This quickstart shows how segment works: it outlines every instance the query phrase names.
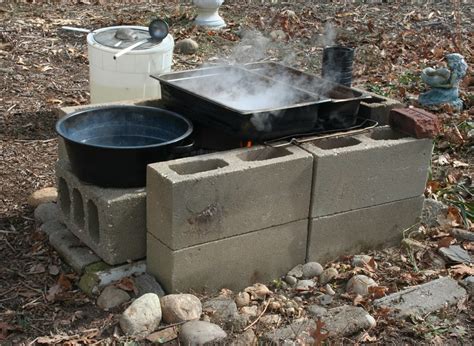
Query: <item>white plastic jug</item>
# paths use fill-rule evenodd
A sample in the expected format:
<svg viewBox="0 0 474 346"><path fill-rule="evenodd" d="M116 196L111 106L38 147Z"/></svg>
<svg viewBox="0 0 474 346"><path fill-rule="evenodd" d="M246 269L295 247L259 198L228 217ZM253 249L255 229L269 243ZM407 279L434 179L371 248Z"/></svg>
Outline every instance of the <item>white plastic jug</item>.
<svg viewBox="0 0 474 346"><path fill-rule="evenodd" d="M139 40L150 38L147 27L137 26L115 26L95 30L87 35L90 76L90 93L91 103L100 103L125 100L156 98L161 96L159 83L150 77L151 74L164 73L171 70L174 41L169 33L159 45L150 41L115 59L115 54ZM123 39L116 33L119 30L128 29L131 39Z"/></svg>

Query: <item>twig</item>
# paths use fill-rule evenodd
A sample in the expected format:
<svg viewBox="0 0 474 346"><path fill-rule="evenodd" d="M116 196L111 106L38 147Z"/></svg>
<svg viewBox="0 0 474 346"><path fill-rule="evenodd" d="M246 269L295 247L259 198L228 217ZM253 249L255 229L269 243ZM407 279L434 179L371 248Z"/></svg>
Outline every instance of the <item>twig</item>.
<svg viewBox="0 0 474 346"><path fill-rule="evenodd" d="M46 143L58 140L56 139L58 138L50 138L52 139L40 140L31 140L19 139L15 139L14 142L18 142L35 143L37 142Z"/></svg>
<svg viewBox="0 0 474 346"><path fill-rule="evenodd" d="M25 304L21 307L23 309L32 304L33 304L42 298L41 296L40 296Z"/></svg>
<svg viewBox="0 0 474 346"><path fill-rule="evenodd" d="M182 321L180 322L176 322L178 323L171 324L164 326L158 328L157 331L158 331L169 328L173 327L178 326L187 322L188 321Z"/></svg>
<svg viewBox="0 0 474 346"><path fill-rule="evenodd" d="M270 298L264 308L260 315L249 325L243 330L244 332L250 328L257 323L264 314L266 311L269 305L272 300L272 298Z"/></svg>

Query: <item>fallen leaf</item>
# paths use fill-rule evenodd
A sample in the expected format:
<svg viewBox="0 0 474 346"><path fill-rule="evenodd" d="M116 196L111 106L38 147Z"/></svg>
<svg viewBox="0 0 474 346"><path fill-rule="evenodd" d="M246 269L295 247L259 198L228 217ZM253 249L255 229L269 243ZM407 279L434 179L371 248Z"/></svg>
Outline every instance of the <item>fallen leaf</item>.
<svg viewBox="0 0 474 346"><path fill-rule="evenodd" d="M132 291L136 294L138 294L138 290L135 285L133 280L131 278L127 277L123 278L116 284L116 287L120 288L126 291Z"/></svg>
<svg viewBox="0 0 474 346"><path fill-rule="evenodd" d="M33 265L28 272L28 274L38 274L43 273L47 270L46 269L43 264L39 263L34 265Z"/></svg>
<svg viewBox="0 0 474 346"><path fill-rule="evenodd" d="M322 330L325 325L325 323L321 321L320 317L316 322L316 329L311 330L310 332L310 336L313 337L315 346L319 346L323 345L323 341L327 339L329 337L329 333L322 333Z"/></svg>
<svg viewBox="0 0 474 346"><path fill-rule="evenodd" d="M385 296L387 291L388 291L388 287L382 286L369 286L368 289L368 291L370 295L373 299L376 299L381 298Z"/></svg>
<svg viewBox="0 0 474 346"><path fill-rule="evenodd" d="M452 226L459 226L461 223L462 225L462 217L460 212L457 208L453 206L449 206L448 209L447 214L447 218L453 221L452 224Z"/></svg>
<svg viewBox="0 0 474 346"><path fill-rule="evenodd" d="M469 165L470 164L466 163L456 160L453 161L453 166L454 168L463 167L469 167Z"/></svg>
<svg viewBox="0 0 474 346"><path fill-rule="evenodd" d="M449 155L447 154L441 154L443 155L439 155L437 162L438 164L442 166L450 164L449 163Z"/></svg>
<svg viewBox="0 0 474 346"><path fill-rule="evenodd" d="M354 306L362 305L366 304L366 299L361 295L357 294L354 298L352 302Z"/></svg>
<svg viewBox="0 0 474 346"><path fill-rule="evenodd" d="M464 264L459 264L452 266L449 270L450 272L456 276L463 276L470 275L474 275L474 268L471 266Z"/></svg>
<svg viewBox="0 0 474 346"><path fill-rule="evenodd" d="M437 245L438 249L441 248L445 247L449 247L452 243L454 239L453 237L449 236L442 238L438 241Z"/></svg>
<svg viewBox="0 0 474 346"><path fill-rule="evenodd" d="M70 280L63 274L61 274L58 280L58 283L64 291L66 291L71 290L72 286L72 284Z"/></svg>
<svg viewBox="0 0 474 346"><path fill-rule="evenodd" d="M377 337L375 336L370 336L368 332L365 332L359 337L358 341L361 342L373 342L377 341Z"/></svg>
<svg viewBox="0 0 474 346"><path fill-rule="evenodd" d="M17 326L15 326L5 322L0 322L0 341L6 339L10 333L10 332L15 331L22 330Z"/></svg>
<svg viewBox="0 0 474 346"><path fill-rule="evenodd" d="M58 294L63 290L59 284L55 284L49 289L46 295L46 300L50 302L53 302Z"/></svg>

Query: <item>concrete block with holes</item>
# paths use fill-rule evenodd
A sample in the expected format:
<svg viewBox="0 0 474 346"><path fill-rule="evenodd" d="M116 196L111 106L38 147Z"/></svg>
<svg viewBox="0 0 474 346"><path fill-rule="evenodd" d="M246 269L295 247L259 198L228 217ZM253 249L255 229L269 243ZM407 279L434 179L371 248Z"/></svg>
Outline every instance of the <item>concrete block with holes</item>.
<svg viewBox="0 0 474 346"><path fill-rule="evenodd" d="M58 188L58 200L63 220L69 230L88 246L107 263L113 265L123 263L129 260L134 260L144 258L146 254L146 193L144 188L116 189L99 187L83 183L72 172L65 161L59 161L56 166L56 172Z"/></svg>
<svg viewBox="0 0 474 346"><path fill-rule="evenodd" d="M336 259L341 256L355 254L365 251L398 244L402 238L403 231L415 225L419 221L424 199L423 195L402 200L321 217L310 219L307 256L307 261L316 261L323 263Z"/></svg>
<svg viewBox="0 0 474 346"><path fill-rule="evenodd" d="M329 215L405 199L421 195L424 191L428 173L433 145L432 140L426 139L416 139L394 131L389 127L378 127L365 134L346 137L323 139L304 144L303 147L314 156L314 176L312 188L312 197L310 218Z"/></svg>
<svg viewBox="0 0 474 346"><path fill-rule="evenodd" d="M223 239L213 241L177 250L172 250L152 234L148 233L147 238L147 270L150 274L154 275L168 293L185 292L191 289L199 291L206 290L215 291L224 287L235 290L239 290L258 282L268 282L279 277L298 264L303 263L305 257L308 219L297 221Z"/></svg>
<svg viewBox="0 0 474 346"><path fill-rule="evenodd" d="M389 119L390 111L395 108L401 108L405 107L402 103L396 100L389 98L364 90L355 88L358 90L366 94L368 94L373 97L367 100L361 101L358 114L359 117L365 118L377 121L381 125L389 125Z"/></svg>
<svg viewBox="0 0 474 346"><path fill-rule="evenodd" d="M152 164L148 166L147 177L147 229L151 234L172 250L176 250L191 246L250 232L307 218L309 210L313 163L312 155L297 147L275 148L257 146L253 147Z"/></svg>

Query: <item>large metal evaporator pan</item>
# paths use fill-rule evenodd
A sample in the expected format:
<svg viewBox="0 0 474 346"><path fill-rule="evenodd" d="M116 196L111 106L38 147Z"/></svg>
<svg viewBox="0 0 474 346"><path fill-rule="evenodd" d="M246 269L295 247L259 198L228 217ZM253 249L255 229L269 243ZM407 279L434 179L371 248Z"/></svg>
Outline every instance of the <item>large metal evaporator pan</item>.
<svg viewBox="0 0 474 346"><path fill-rule="evenodd" d="M360 100L369 97L359 92L279 64L271 63L256 63L239 66L223 66L153 75L160 83L163 102L170 108L185 115L194 122L215 128L242 139L260 141L273 139L298 133L323 131L333 129L343 129L355 125Z"/></svg>

